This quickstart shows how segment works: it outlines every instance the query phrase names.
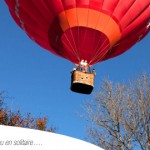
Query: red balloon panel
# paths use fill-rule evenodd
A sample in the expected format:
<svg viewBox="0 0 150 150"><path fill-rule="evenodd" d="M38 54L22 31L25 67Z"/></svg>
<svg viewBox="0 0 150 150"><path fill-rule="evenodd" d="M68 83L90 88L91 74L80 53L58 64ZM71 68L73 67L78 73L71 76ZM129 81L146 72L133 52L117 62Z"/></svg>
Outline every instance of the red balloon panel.
<svg viewBox="0 0 150 150"><path fill-rule="evenodd" d="M82 59L86 59L91 65L104 60L120 55L126 51L149 33L150 7L150 0L83 0L19 0L5 0L9 8L11 14L16 23L23 29L28 36L38 44L44 48L57 55L65 58L71 61L76 64Z"/></svg>

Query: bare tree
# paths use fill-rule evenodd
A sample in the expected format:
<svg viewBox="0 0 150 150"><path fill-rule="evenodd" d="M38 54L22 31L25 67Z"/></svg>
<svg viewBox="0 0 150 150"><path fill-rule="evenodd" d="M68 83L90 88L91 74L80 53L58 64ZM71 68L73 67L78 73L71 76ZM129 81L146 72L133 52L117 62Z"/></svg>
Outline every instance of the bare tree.
<svg viewBox="0 0 150 150"><path fill-rule="evenodd" d="M87 137L89 141L97 145L102 147L107 150L137 150L138 148L142 150L150 150L150 79L148 75L144 73L138 77L133 80L129 81L127 84L123 83L122 84L118 83L113 83L107 79L103 81L99 90L94 96L94 99L86 101L84 108L86 112L85 117L86 121L88 122L87 127Z"/></svg>
<svg viewBox="0 0 150 150"><path fill-rule="evenodd" d="M0 125L4 125L13 126L29 128L34 129L42 130L51 132L55 132L56 128L52 126L50 127L48 127L48 118L46 117L39 117L35 118L31 116L31 113L27 113L26 115L22 115L20 111L21 110L13 111L12 110L8 108L4 102L8 97L5 92L1 91L0 92Z"/></svg>

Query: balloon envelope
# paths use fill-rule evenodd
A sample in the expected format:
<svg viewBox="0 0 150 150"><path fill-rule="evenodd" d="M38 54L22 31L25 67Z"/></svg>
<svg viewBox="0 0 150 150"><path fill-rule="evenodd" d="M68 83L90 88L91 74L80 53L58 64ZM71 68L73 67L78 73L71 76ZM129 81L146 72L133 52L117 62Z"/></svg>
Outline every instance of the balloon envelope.
<svg viewBox="0 0 150 150"><path fill-rule="evenodd" d="M150 13L150 0L5 0L9 8L11 14L15 21L26 33L30 38L42 47L55 54L69 60L75 64L78 64L82 59L87 60L90 65L100 62L119 55L123 53L147 35L149 31Z"/></svg>

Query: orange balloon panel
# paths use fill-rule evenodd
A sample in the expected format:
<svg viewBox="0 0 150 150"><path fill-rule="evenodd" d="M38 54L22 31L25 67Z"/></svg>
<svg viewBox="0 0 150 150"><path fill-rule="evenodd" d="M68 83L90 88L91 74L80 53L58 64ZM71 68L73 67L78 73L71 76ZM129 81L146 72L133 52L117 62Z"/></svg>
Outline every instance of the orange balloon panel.
<svg viewBox="0 0 150 150"><path fill-rule="evenodd" d="M94 64L119 55L123 53L147 35L150 29L149 27L150 21L150 4L149 0L132 0L128 1L122 0L31 0L5 0L7 4L11 14L15 21L25 32L28 36L38 44L44 48L57 55L67 59L76 64L78 64L82 59L87 60L90 65Z"/></svg>

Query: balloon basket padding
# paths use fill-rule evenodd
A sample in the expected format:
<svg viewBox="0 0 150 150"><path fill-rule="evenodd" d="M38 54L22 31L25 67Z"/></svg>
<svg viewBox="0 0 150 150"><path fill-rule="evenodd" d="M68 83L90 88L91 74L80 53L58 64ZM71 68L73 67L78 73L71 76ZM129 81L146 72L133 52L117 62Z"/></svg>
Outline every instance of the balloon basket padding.
<svg viewBox="0 0 150 150"><path fill-rule="evenodd" d="M78 71L80 70L76 70L72 72L71 79L71 90L74 92L85 94L91 94L92 91L94 87L94 79L95 75L93 73Z"/></svg>

